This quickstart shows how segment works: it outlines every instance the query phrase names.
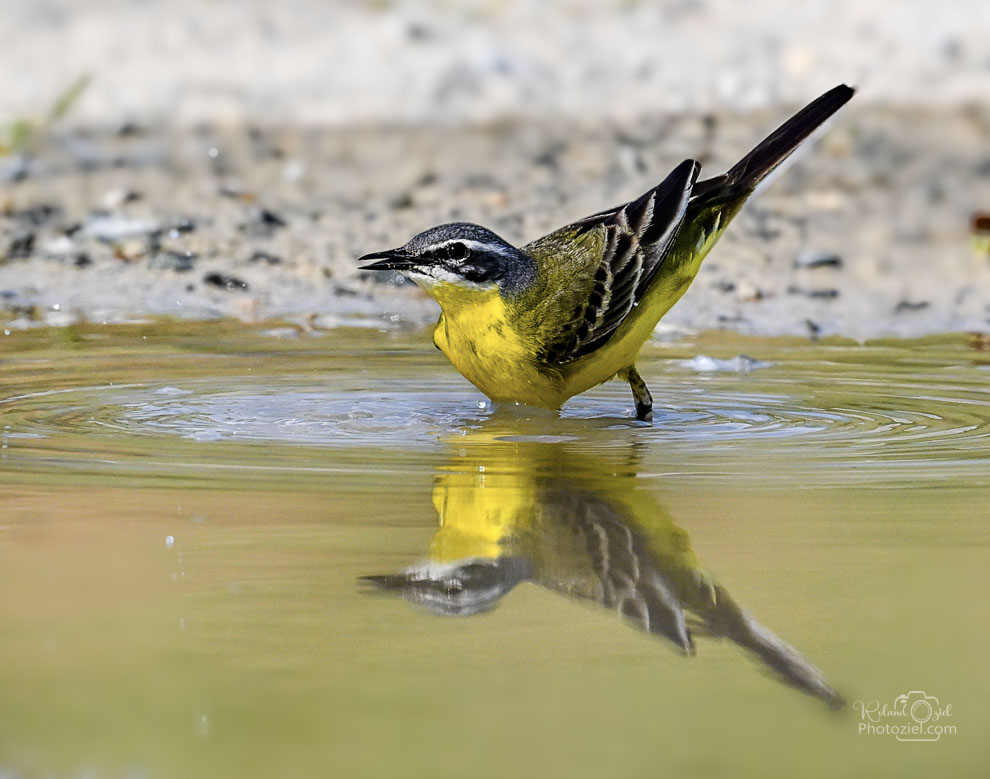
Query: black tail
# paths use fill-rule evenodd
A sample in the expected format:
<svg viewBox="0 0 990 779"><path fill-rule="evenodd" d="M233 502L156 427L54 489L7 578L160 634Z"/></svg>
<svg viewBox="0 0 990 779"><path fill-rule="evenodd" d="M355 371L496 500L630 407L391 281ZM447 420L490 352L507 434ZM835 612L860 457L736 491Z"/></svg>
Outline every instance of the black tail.
<svg viewBox="0 0 990 779"><path fill-rule="evenodd" d="M735 197L752 192L760 182L783 162L799 145L853 96L855 90L845 85L839 85L819 97L788 120L759 144L724 175L697 183L691 194L696 197L719 191L719 200L723 194Z"/></svg>

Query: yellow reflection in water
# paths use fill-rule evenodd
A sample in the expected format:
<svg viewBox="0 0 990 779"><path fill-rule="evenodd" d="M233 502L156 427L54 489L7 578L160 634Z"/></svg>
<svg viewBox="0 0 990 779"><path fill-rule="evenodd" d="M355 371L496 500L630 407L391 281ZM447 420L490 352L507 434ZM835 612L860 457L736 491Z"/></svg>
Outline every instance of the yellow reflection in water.
<svg viewBox="0 0 990 779"><path fill-rule="evenodd" d="M842 699L802 655L749 615L700 563L685 532L656 499L654 490L642 489L637 477L641 446L588 448L575 445L566 433L567 420L559 420L562 435L542 436L533 421L495 416L481 428L449 439L450 457L435 479L433 502L440 523L425 561L396 574L372 575L364 578L440 615L464 616L492 610L503 596L523 580L616 611L641 630L670 640L686 655L696 652L695 635L726 638L753 653L784 682L840 708Z"/></svg>

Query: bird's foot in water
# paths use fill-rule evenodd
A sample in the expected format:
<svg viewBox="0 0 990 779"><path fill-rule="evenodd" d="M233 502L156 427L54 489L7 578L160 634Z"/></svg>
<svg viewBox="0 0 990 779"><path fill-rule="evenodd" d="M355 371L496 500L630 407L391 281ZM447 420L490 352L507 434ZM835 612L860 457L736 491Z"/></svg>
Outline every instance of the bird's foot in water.
<svg viewBox="0 0 990 779"><path fill-rule="evenodd" d="M636 407L636 416L637 420L647 422L652 420L653 400L650 392L646 384L634 366L630 366L618 375L628 382L632 391Z"/></svg>

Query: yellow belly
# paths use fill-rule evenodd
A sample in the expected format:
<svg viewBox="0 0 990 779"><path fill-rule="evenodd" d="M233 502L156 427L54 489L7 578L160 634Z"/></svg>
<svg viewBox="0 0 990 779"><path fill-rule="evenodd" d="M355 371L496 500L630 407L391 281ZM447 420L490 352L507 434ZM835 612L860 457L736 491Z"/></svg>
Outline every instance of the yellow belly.
<svg viewBox="0 0 990 779"><path fill-rule="evenodd" d="M557 408L569 397L560 373L551 369L541 369L532 361L533 348L524 342L507 321L505 304L496 292L483 301L464 308L446 307L434 330L434 342L461 374L492 400L501 403L518 403L552 409Z"/></svg>

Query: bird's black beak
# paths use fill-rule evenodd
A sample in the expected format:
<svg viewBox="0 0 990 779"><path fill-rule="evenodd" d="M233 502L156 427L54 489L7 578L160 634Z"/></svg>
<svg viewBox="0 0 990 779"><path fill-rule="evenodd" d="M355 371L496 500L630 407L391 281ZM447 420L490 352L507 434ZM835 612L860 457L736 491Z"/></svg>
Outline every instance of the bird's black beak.
<svg viewBox="0 0 990 779"><path fill-rule="evenodd" d="M367 254L359 258L358 262L374 261L369 265L363 266L358 270L408 270L416 266L414 257L403 249L399 248L380 252Z"/></svg>

